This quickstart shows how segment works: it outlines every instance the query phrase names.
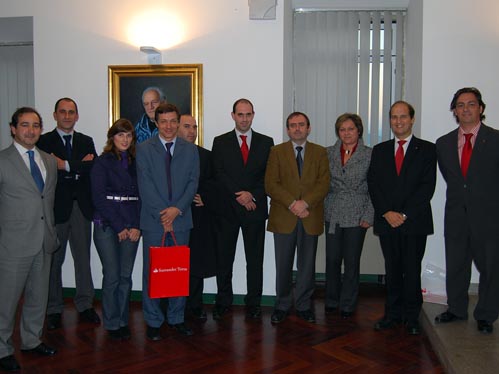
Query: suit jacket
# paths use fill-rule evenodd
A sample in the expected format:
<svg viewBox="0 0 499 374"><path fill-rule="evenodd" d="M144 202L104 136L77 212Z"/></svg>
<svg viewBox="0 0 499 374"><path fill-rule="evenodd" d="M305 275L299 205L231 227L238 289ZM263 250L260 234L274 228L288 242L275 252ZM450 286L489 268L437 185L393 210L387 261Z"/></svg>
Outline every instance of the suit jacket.
<svg viewBox="0 0 499 374"><path fill-rule="evenodd" d="M93 216L93 207L91 198L90 177L90 171L93 165L93 161L81 161L88 154L93 154L95 158L97 156L92 138L81 133L74 131L72 143L72 155L71 160L67 160L66 148L64 143L56 129L41 136L37 146L46 152L68 161L70 168L70 173L63 170L58 170L58 175L55 205L55 216L56 224L67 222L70 217L74 200L76 199L79 207L83 214L88 220L92 220Z"/></svg>
<svg viewBox="0 0 499 374"><path fill-rule="evenodd" d="M374 209L371 202L368 190L367 179L367 173L369 168L372 149L364 145L362 139L359 139L357 148L345 165L342 165L341 156L341 151L342 143L340 139L334 145L327 148L329 167L331 178L329 191L325 201L325 220L330 223L329 232L333 234L337 223L343 228L352 227L358 227L362 220L372 225L374 216Z"/></svg>
<svg viewBox="0 0 499 374"><path fill-rule="evenodd" d="M396 172L394 139L378 144L373 148L368 176L368 184L372 202L375 210L374 229L374 234L388 234L398 229L402 230L405 234L433 234L433 222L430 202L434 192L436 181L436 149L434 144L420 139L413 136L408 146L399 177ZM407 218L404 224L394 230L382 216L388 211L394 211L406 214Z"/></svg>
<svg viewBox="0 0 499 374"><path fill-rule="evenodd" d="M324 228L324 199L328 191L330 181L329 164L325 147L307 141L306 145L301 179L299 176L292 142L288 141L273 147L269 156L265 178L265 190L271 198L270 213L267 230L276 233L292 233L299 219L288 209L294 200L304 200L309 206L309 216L302 219L305 230L309 235L320 235Z"/></svg>
<svg viewBox="0 0 499 374"><path fill-rule="evenodd" d="M43 193L39 191L29 170L15 146L12 145L0 152L0 257L4 254L13 257L27 257L36 255L42 248L47 253L53 253L58 247L57 234L56 234L53 208L57 177L57 168L56 159L40 150L40 154L47 173Z"/></svg>
<svg viewBox="0 0 499 374"><path fill-rule="evenodd" d="M273 145L273 139L252 130L252 138L246 165L244 165L238 140L234 129L232 131L216 137L213 142L212 153L215 177L220 189L220 201L218 213L231 220L246 222L265 221L268 216L268 208L264 185L265 170L270 149ZM251 192L256 201L256 210L248 211L235 200L237 191L247 191Z"/></svg>
<svg viewBox="0 0 499 374"><path fill-rule="evenodd" d="M190 261L191 259L191 275L198 277L210 277L215 275L216 265L216 251L213 224L213 216L217 201L214 197L216 190L213 179L213 170L212 165L211 152L201 147L197 146L200 162L200 170L199 183L197 193L201 196L204 206L196 206L193 202L191 206L193 222L193 227L191 231L189 245L191 252Z"/></svg>
<svg viewBox="0 0 499 374"><path fill-rule="evenodd" d="M122 167L121 162L113 153L104 153L95 160L91 173L91 183L92 199L94 207L94 219L101 220L103 224L111 226L117 234L127 228L134 228L139 229L139 225L140 201L131 201L117 202L112 200L108 200L106 196L128 196L139 197L137 182L136 163L134 159L127 169Z"/></svg>
<svg viewBox="0 0 499 374"><path fill-rule="evenodd" d="M447 184L444 232L447 237L464 225L471 228L473 236L484 238L495 238L499 241L499 221L497 217L499 210L499 131L482 123L477 135L466 177L466 181L462 175L457 147L458 139L458 128L438 139L436 143L439 169Z"/></svg>
<svg viewBox="0 0 499 374"><path fill-rule="evenodd" d="M137 156L136 154L138 183L141 204L140 225L142 230L157 232L163 232L163 227L160 220L160 211L171 206L177 207L182 213L174 221L173 225L174 231L189 231L192 227L191 203L197 190L200 170L199 165L199 156L196 146L178 137L176 138L174 151L171 163L172 189L172 201L168 200L168 186L166 172L166 148L157 135L137 146Z"/></svg>

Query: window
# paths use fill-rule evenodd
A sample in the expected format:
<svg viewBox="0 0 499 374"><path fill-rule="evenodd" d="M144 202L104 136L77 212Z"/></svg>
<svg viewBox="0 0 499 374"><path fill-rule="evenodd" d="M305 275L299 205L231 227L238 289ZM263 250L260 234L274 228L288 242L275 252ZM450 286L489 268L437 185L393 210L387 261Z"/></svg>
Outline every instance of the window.
<svg viewBox="0 0 499 374"><path fill-rule="evenodd" d="M373 145L390 138L391 134L389 125L388 112L391 103L401 98L403 89L403 45L405 13L401 11L323 11L305 12L297 11L294 16L293 55L294 109L309 114L313 128L309 140L325 146L332 144L336 139L334 125L337 117L346 111L360 114L364 124L364 140L366 144Z"/></svg>

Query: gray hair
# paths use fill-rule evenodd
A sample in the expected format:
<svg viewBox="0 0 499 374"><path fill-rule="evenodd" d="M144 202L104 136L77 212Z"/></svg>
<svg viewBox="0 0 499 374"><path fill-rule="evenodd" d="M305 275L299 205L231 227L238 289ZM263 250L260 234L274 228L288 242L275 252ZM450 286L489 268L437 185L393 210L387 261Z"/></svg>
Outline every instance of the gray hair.
<svg viewBox="0 0 499 374"><path fill-rule="evenodd" d="M161 102L166 102L166 97L163 91L158 87L154 86L150 86L145 89L144 90L142 94L142 101L144 100L144 96L146 92L151 91L156 91L158 94Z"/></svg>

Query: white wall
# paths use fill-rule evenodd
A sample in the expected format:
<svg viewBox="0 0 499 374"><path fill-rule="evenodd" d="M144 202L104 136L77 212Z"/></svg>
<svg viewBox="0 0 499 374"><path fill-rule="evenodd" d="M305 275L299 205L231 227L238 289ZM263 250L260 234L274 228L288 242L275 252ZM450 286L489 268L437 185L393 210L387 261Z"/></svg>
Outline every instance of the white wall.
<svg viewBox="0 0 499 374"><path fill-rule="evenodd" d="M406 19L404 64L405 68L405 80L403 97L417 109L416 121L413 130L419 137L421 134L421 120L420 116L422 109L421 103L422 79L422 47L423 43L422 39L423 31L423 0L411 0L408 6Z"/></svg>
<svg viewBox="0 0 499 374"><path fill-rule="evenodd" d="M185 23L186 39L184 43L163 52L163 63L202 63L204 76L204 136L206 148L211 148L213 137L234 127L230 115L233 102L240 97L246 97L253 101L256 113L254 129L274 137L278 143L282 138L283 79L282 74L283 52L283 4L277 6L277 19L272 21L249 21L248 0L185 0L181 2L170 0L153 1L117 0L82 0L69 2L61 0L19 0L0 2L1 17L34 16L35 82L35 104L45 120L46 131L53 129L52 113L55 100L66 95L78 101L80 116L76 129L93 137L99 154L104 144L108 121L108 89L107 66L117 64L147 64L146 56L138 48L127 43L126 32L127 25L134 16L141 12L153 9L175 13ZM274 262L272 237L268 234L266 245L264 294L274 294ZM245 294L245 262L242 256L242 246L239 242L237 263L233 270L236 278L234 293ZM92 248L92 263L95 286L101 288L101 267L96 251ZM74 287L71 256L67 256L64 272L65 286ZM141 289L141 250L134 269L134 289ZM205 292L215 292L216 288L212 280Z"/></svg>

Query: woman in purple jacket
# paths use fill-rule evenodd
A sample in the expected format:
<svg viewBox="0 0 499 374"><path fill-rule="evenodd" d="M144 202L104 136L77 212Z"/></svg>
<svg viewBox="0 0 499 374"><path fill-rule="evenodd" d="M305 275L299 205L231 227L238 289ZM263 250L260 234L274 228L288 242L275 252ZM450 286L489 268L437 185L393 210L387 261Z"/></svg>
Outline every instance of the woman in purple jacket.
<svg viewBox="0 0 499 374"><path fill-rule="evenodd" d="M136 138L133 126L128 119L118 119L107 132L107 142L101 155L95 160L91 173L92 200L95 209L94 218L94 242L102 264L103 277L102 292L102 302L104 326L108 332L109 336L114 339L130 339L130 331L128 326L130 293L132 286L132 280L131 276L135 260L140 235L139 222L140 203L138 194L135 155Z"/></svg>

